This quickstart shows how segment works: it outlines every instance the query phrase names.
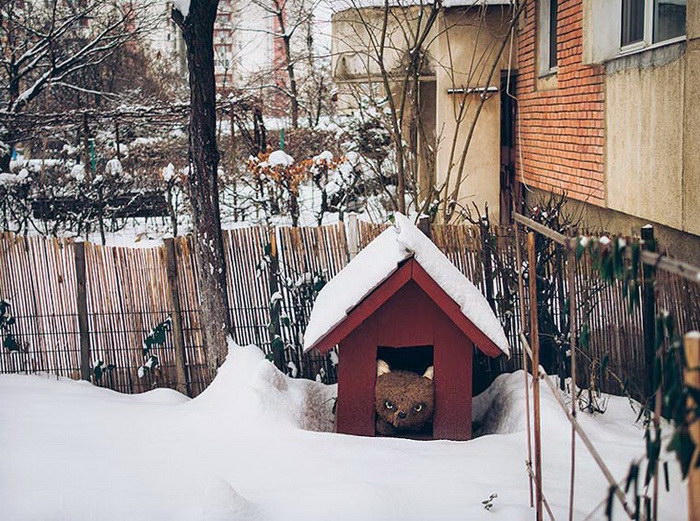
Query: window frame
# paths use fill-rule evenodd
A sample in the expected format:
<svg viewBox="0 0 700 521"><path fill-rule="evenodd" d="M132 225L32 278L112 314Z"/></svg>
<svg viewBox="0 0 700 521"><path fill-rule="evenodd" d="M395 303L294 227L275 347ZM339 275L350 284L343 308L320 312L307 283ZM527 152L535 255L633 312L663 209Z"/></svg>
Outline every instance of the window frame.
<svg viewBox="0 0 700 521"><path fill-rule="evenodd" d="M620 1L620 34L619 39L621 55L629 54L676 43L686 40L687 32L682 35L657 42L653 42L654 22L654 0L644 0L644 11L643 36L641 40L624 45L622 44L624 17L622 12L623 8L623 1ZM686 4L686 17L687 15L687 2Z"/></svg>
<svg viewBox="0 0 700 521"><path fill-rule="evenodd" d="M552 64L552 51L556 57L558 46L558 41L557 34L558 28L559 0L540 0L538 3L537 24L538 36L537 59L537 70L539 78L555 75L558 71L558 59ZM557 15L555 19L552 18L552 7L553 3L556 7ZM556 46L553 50L552 45Z"/></svg>

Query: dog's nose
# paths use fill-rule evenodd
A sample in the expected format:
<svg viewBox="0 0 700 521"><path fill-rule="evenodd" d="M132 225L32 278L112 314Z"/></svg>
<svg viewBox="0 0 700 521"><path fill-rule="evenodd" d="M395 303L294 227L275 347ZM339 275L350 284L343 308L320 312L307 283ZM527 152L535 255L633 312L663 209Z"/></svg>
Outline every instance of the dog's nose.
<svg viewBox="0 0 700 521"><path fill-rule="evenodd" d="M400 412L399 411L398 416L401 419L405 419L407 416L408 415L404 412Z"/></svg>

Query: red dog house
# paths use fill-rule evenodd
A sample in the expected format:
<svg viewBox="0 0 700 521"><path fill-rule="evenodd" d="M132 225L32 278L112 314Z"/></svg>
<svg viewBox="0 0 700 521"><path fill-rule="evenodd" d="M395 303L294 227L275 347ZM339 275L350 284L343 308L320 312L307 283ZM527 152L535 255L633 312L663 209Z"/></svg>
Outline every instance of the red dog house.
<svg viewBox="0 0 700 521"><path fill-rule="evenodd" d="M508 343L499 322L482 294L406 217L397 213L394 226L386 230L363 250L335 277L324 287L317 298L305 336L305 350L316 349L324 353L339 345L337 420L337 432L370 436L375 436L375 389L377 358L385 359L395 369L411 370L421 373L430 365L434 365L435 404L432 435L434 439L466 440L472 437L472 355L474 346L493 358L508 352Z"/></svg>

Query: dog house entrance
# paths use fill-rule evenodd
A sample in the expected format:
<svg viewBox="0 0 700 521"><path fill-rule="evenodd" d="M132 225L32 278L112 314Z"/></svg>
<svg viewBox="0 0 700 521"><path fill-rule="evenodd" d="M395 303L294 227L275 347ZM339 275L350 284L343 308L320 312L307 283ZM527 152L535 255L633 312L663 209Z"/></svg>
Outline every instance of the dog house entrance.
<svg viewBox="0 0 700 521"><path fill-rule="evenodd" d="M430 366L433 366L433 346L414 346L397 348L393 347L379 346L377 350L377 360L383 360L388 364L392 371L407 371L422 376ZM401 430L390 434L382 432L377 425L376 435L386 435L397 437L416 439L433 439L433 423L431 419L421 427L409 429L405 431ZM397 392L397 396L387 398L394 399L398 404L402 401L400 396L405 394L397 389L392 392ZM379 409L377 422L381 423ZM407 390L408 396L412 394L411 388ZM405 403L402 405L410 408L410 404ZM408 383L409 388L413 385Z"/></svg>
<svg viewBox="0 0 700 521"><path fill-rule="evenodd" d="M411 371L422 375L429 366L433 365L433 346L422 346L395 348L393 347L383 347L379 346L377 350L377 358L386 361L393 370L398 370Z"/></svg>

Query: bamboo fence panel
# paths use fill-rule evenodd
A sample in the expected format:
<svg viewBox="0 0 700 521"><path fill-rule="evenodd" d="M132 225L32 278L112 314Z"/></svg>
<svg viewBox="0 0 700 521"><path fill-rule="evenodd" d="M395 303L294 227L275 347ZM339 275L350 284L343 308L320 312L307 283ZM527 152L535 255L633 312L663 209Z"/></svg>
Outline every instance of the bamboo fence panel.
<svg viewBox="0 0 700 521"><path fill-rule="evenodd" d="M187 380L190 384L190 392L192 396L196 396L204 390L211 380L206 360L200 324L199 299L199 291L197 275L198 268L194 243L191 237L179 237L174 240L177 260L177 283L179 287L182 312L183 334L185 343L186 373Z"/></svg>
<svg viewBox="0 0 700 521"><path fill-rule="evenodd" d="M98 246L87 243L86 247L87 295L92 366L98 361L114 365L115 369L103 376L102 384L123 392L142 392L157 386L174 387L174 349L171 336L166 334L166 345L153 347L153 352L159 359L161 369L155 374L148 374L140 378L137 371L145 361L142 349L145 338L156 325L164 321L170 315L164 254L163 248L150 248L136 249Z"/></svg>
<svg viewBox="0 0 700 521"><path fill-rule="evenodd" d="M302 354L297 347L303 344L303 334L311 312L312 304L309 293L309 284L313 285L314 279L319 277L327 281L336 275L348 262L347 241L344 224L341 222L334 225L302 228L284 227L276 229L279 237L281 291L283 298L283 309L290 323L282 328L289 345L288 356L297 368L300 375L309 378L319 377L325 381L335 381L335 368L328 357L313 353Z"/></svg>
<svg viewBox="0 0 700 521"><path fill-rule="evenodd" d="M358 220L358 251L364 248L368 244L390 225L388 224L377 224L364 221Z"/></svg>
<svg viewBox="0 0 700 521"><path fill-rule="evenodd" d="M229 230L224 233L224 244L228 274L227 278L229 305L232 311L232 325L234 340L240 345L254 344L268 352L270 340L268 330L270 319L270 293L265 258L265 247L269 243L270 231L264 227L252 227Z"/></svg>
<svg viewBox="0 0 700 521"><path fill-rule="evenodd" d="M72 249L66 241L36 237L16 237L11 234L2 234L0 238L0 298L11 302L10 314L18 321L12 329L22 347L20 351L11 351L4 349L0 352L0 372L50 372L57 375L77 378L79 374L79 346L77 338L77 306L75 296L75 269Z"/></svg>
<svg viewBox="0 0 700 521"><path fill-rule="evenodd" d="M628 394L638 399L643 391L645 378L643 340L642 315L640 306L630 308L623 295L622 283L618 281L605 282L593 268L590 258L586 255L578 261L576 275L578 311L577 322L580 326L589 328L589 346L579 345L578 351L581 355L581 386L586 387L593 386L600 390L614 394Z"/></svg>

